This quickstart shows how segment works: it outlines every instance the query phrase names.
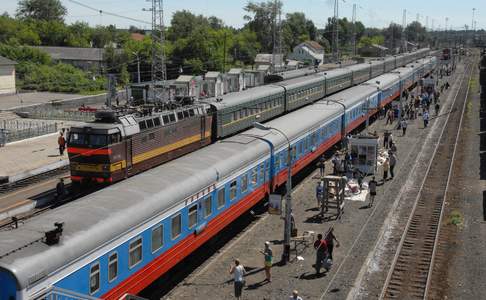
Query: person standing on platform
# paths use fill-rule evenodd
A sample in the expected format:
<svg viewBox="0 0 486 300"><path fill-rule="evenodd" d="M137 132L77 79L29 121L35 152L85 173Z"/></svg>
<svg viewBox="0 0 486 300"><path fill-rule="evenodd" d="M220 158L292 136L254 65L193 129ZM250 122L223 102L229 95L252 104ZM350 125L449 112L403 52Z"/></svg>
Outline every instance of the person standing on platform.
<svg viewBox="0 0 486 300"><path fill-rule="evenodd" d="M62 130L58 138L58 144L60 156L64 156L63 155L65 149L66 141L64 137Z"/></svg>
<svg viewBox="0 0 486 300"><path fill-rule="evenodd" d="M323 238L322 234L317 234L317 239L314 243L314 247L316 251L316 261L314 266L316 270L316 274L320 274L320 270L322 267L324 259L326 259L327 255L327 246L326 242Z"/></svg>
<svg viewBox="0 0 486 300"><path fill-rule="evenodd" d="M369 181L368 186L370 194L370 202L368 206L368 207L372 207L376 194L377 185L377 181L376 181L374 176L373 176L371 181Z"/></svg>
<svg viewBox="0 0 486 300"><path fill-rule="evenodd" d="M390 166L390 162L388 157L387 157L384 162L382 168L383 166L383 183L385 183L388 177L388 173Z"/></svg>
<svg viewBox="0 0 486 300"><path fill-rule="evenodd" d="M334 227L331 227L326 235L325 241L326 241L328 252L328 258L332 260L333 260L333 255L334 241L336 241L336 247L339 247L340 245L340 244L333 232L334 231Z"/></svg>
<svg viewBox="0 0 486 300"><path fill-rule="evenodd" d="M428 125L429 119L429 115L428 111L425 110L423 114L423 116L424 130Z"/></svg>
<svg viewBox="0 0 486 300"><path fill-rule="evenodd" d="M383 137L383 147L386 149L388 149L389 143L389 138L390 132L389 134L388 130L385 130Z"/></svg>
<svg viewBox="0 0 486 300"><path fill-rule="evenodd" d="M389 142L388 148L392 148L391 147L393 144L394 143L393 140L394 139L392 134L390 131L388 139L388 144Z"/></svg>
<svg viewBox="0 0 486 300"><path fill-rule="evenodd" d="M319 209L321 206L325 196L325 186L323 181L319 181L317 184L316 188L316 192L317 208Z"/></svg>
<svg viewBox="0 0 486 300"><path fill-rule="evenodd" d="M407 122L404 118L401 120L402 136L405 136L406 134L407 126L408 126Z"/></svg>
<svg viewBox="0 0 486 300"><path fill-rule="evenodd" d="M391 150L389 157L390 171L391 179L395 178L394 177L394 170L397 160L394 152L392 151Z"/></svg>
<svg viewBox="0 0 486 300"><path fill-rule="evenodd" d="M244 284L244 276L246 272L243 266L238 259L234 259L234 266L231 267L229 272L234 275L234 287L235 295L236 299L241 299L242 291Z"/></svg>
<svg viewBox="0 0 486 300"><path fill-rule="evenodd" d="M264 251L261 251L261 252L264 256L264 265L266 277L267 282L271 282L271 270L273 263L273 254L272 250L270 246L270 242L266 241L264 245L265 245Z"/></svg>

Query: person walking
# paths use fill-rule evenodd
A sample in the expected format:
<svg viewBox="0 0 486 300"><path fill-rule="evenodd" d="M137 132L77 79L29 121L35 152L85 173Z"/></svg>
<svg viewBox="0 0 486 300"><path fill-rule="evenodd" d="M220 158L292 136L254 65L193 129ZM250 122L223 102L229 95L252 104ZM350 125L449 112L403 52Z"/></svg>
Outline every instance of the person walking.
<svg viewBox="0 0 486 300"><path fill-rule="evenodd" d="M298 295L298 291L297 290L293 290L292 294L289 298L289 300L303 300L303 298Z"/></svg>
<svg viewBox="0 0 486 300"><path fill-rule="evenodd" d="M64 137L62 130L58 138L58 144L60 156L64 156L63 155L65 149L66 141Z"/></svg>
<svg viewBox="0 0 486 300"><path fill-rule="evenodd" d="M392 151L391 150L389 157L390 171L391 179L395 178L394 177L394 170L397 160L394 152Z"/></svg>
<svg viewBox="0 0 486 300"><path fill-rule="evenodd" d="M234 259L234 264L235 265L231 266L229 273L234 275L234 290L236 299L241 299L242 291L244 284L244 276L246 272L243 266L238 259Z"/></svg>
<svg viewBox="0 0 486 300"><path fill-rule="evenodd" d="M368 206L368 207L372 207L376 194L377 184L378 184L374 176L373 176L371 181L368 182L368 186L370 194L370 202Z"/></svg>
<svg viewBox="0 0 486 300"><path fill-rule="evenodd" d="M323 238L322 234L317 234L317 239L314 243L314 247L316 251L316 261L314 266L316 270L316 274L320 274L320 269L322 268L323 262L326 259L327 255L327 246L326 242Z"/></svg>
<svg viewBox="0 0 486 300"><path fill-rule="evenodd" d="M407 125L408 127L407 121L403 118L401 121L400 125L401 125L402 132L402 136L405 136L406 135Z"/></svg>
<svg viewBox="0 0 486 300"><path fill-rule="evenodd" d="M336 175L336 177L339 173L341 161L338 154L334 154L332 161L333 165L333 175Z"/></svg>
<svg viewBox="0 0 486 300"><path fill-rule="evenodd" d="M383 166L383 182L387 182L386 181L388 177L388 173L390 166L389 158L387 157L384 162L382 168Z"/></svg>
<svg viewBox="0 0 486 300"><path fill-rule="evenodd" d="M388 148L392 148L391 147L393 144L393 139L394 139L392 134L390 131L388 139Z"/></svg>
<svg viewBox="0 0 486 300"><path fill-rule="evenodd" d="M427 126L429 121L429 114L427 110L424 110L423 116L424 130Z"/></svg>
<svg viewBox="0 0 486 300"><path fill-rule="evenodd" d="M393 122L393 111L392 109L388 109L387 113L386 124L384 125L392 124Z"/></svg>
<svg viewBox="0 0 486 300"><path fill-rule="evenodd" d="M440 110L440 106L439 102L436 102L434 107L435 109L435 115L438 116Z"/></svg>
<svg viewBox="0 0 486 300"><path fill-rule="evenodd" d="M66 194L66 190L63 177L61 178L57 184L56 187L56 200L58 201L62 201L64 198Z"/></svg>
<svg viewBox="0 0 486 300"><path fill-rule="evenodd" d="M395 153L397 152L397 148L395 143L391 143L390 147L390 151L391 153Z"/></svg>
<svg viewBox="0 0 486 300"><path fill-rule="evenodd" d="M328 253L328 258L332 260L333 260L333 255L334 241L336 241L336 247L339 247L340 245L340 244L333 232L334 231L334 227L331 227L326 235L325 240L327 245Z"/></svg>
<svg viewBox="0 0 486 300"><path fill-rule="evenodd" d="M271 282L271 270L273 263L273 254L272 250L270 246L270 242L266 241L264 245L264 251L261 251L261 252L264 256L264 264L266 279L266 281Z"/></svg>

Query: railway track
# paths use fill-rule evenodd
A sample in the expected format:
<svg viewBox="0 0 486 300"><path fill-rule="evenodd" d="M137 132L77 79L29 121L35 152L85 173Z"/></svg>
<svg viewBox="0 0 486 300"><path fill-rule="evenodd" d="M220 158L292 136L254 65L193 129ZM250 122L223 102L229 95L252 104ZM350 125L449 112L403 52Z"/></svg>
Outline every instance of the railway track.
<svg viewBox="0 0 486 300"><path fill-rule="evenodd" d="M418 194L411 214L409 218L380 297L382 299L426 299L427 297L437 244L444 205L451 177L452 165L454 161L458 139L467 98L469 91L469 82L473 65L470 61L464 73L452 107L443 128L432 159L428 165L426 175Z"/></svg>
<svg viewBox="0 0 486 300"><path fill-rule="evenodd" d="M32 176L26 178L12 183L6 183L0 185L0 196L5 195L20 189L25 188L34 184L40 183L51 179L57 177L67 176L69 173L69 166L65 166L60 168L59 168L46 172Z"/></svg>

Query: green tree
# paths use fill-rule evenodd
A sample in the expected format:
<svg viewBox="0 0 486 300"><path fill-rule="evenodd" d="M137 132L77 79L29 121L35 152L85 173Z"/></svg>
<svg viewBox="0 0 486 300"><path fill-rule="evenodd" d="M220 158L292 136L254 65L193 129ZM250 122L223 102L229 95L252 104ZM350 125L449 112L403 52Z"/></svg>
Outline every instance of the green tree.
<svg viewBox="0 0 486 300"><path fill-rule="evenodd" d="M278 0L279 1L269 1L256 3L256 2L251 1L243 8L248 14L244 17L247 22L244 27L256 33L257 38L262 48L263 52L271 53L273 49L273 33L275 14L281 12L283 6L282 1Z"/></svg>
<svg viewBox="0 0 486 300"><path fill-rule="evenodd" d="M415 21L411 23L405 28L405 36L408 41L413 41L416 43L421 43L426 41L427 37L427 33L425 27L422 26L419 22Z"/></svg>
<svg viewBox="0 0 486 300"><path fill-rule="evenodd" d="M125 86L130 82L130 75L128 71L127 64L125 63L124 62L121 66L121 68L118 82L119 82L120 85Z"/></svg>
<svg viewBox="0 0 486 300"><path fill-rule="evenodd" d="M60 0L20 0L18 3L17 13L17 17L25 19L30 19L50 21L54 21L63 22L64 18L67 13L66 8L62 4Z"/></svg>
<svg viewBox="0 0 486 300"><path fill-rule="evenodd" d="M316 38L317 29L311 20L307 20L304 13L297 12L295 13L290 13L286 15L286 18L283 22L282 26L283 44L283 48L284 52L288 52L292 50L298 44L307 40L315 40Z"/></svg>
<svg viewBox="0 0 486 300"><path fill-rule="evenodd" d="M402 26L399 25L395 23L391 23L388 27L383 30L383 34L385 39L385 45L391 49L395 49L400 46L400 41L402 37L402 33L403 29Z"/></svg>

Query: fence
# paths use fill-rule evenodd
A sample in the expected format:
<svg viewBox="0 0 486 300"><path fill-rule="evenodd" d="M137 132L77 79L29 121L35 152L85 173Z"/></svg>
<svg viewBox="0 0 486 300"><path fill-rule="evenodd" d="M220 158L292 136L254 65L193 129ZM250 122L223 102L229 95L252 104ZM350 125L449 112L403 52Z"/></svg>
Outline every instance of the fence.
<svg viewBox="0 0 486 300"><path fill-rule="evenodd" d="M0 147L8 143L25 139L43 135L56 132L58 131L58 123L54 122L42 122L30 120L2 120L0 123Z"/></svg>
<svg viewBox="0 0 486 300"><path fill-rule="evenodd" d="M28 115L29 118L37 119L52 120L59 120L74 121L87 122L94 121L95 117L95 112L68 111L60 110L53 110L37 109L29 112Z"/></svg>

